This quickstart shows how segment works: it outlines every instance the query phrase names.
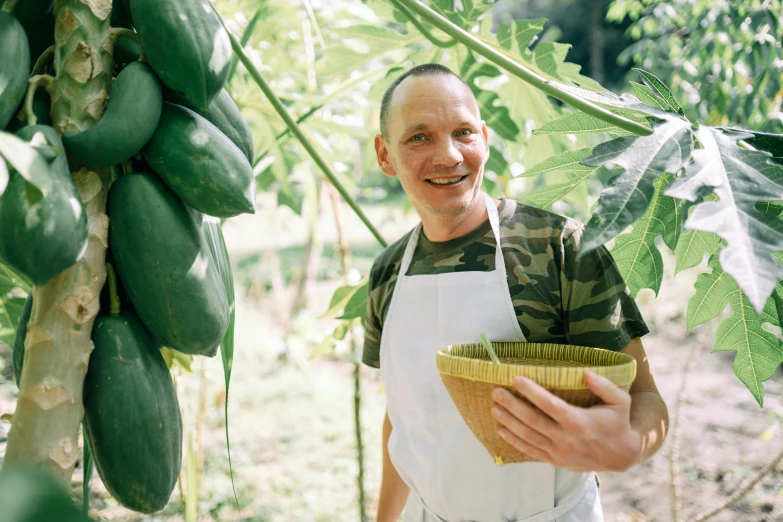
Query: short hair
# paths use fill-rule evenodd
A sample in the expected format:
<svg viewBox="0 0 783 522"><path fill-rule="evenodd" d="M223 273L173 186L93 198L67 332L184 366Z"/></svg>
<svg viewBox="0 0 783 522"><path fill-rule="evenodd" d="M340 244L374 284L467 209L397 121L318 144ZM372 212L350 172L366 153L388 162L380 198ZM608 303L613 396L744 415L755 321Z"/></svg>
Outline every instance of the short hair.
<svg viewBox="0 0 783 522"><path fill-rule="evenodd" d="M407 71L395 80L386 90L382 98L380 113L380 128L382 136L387 137L387 132L389 120L389 113L391 101L395 90L398 85L408 77L447 75L453 76L461 81L466 87L470 88L468 84L458 75L445 66L434 63L428 63L415 66Z"/></svg>

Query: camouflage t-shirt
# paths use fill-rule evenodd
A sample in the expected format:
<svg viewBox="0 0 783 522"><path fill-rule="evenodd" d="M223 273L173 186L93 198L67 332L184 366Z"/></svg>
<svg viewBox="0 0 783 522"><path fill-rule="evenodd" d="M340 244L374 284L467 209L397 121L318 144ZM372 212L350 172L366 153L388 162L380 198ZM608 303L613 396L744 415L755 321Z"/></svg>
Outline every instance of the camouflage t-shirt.
<svg viewBox="0 0 783 522"><path fill-rule="evenodd" d="M616 351L625 347L633 338L643 336L649 331L610 253L601 247L577 259L584 227L579 221L504 199L499 206L500 237L508 278L509 291L521 329L528 342L568 344L598 347ZM407 275L431 275L450 272L495 270L495 240L488 220L475 230L461 237L445 242L431 242L422 233ZM363 362L376 368L380 366L380 348L382 332L404 252L412 231L379 254L371 269L366 317Z"/></svg>

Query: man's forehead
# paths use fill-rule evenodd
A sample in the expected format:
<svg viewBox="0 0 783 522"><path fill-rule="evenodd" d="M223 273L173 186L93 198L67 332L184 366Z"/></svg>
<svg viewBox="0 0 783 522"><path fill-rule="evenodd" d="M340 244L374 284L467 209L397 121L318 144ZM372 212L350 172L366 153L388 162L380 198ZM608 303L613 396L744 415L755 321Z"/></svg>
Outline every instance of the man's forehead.
<svg viewBox="0 0 783 522"><path fill-rule="evenodd" d="M390 115L394 120L394 113L412 106L436 104L440 103L449 104L457 103L463 105L472 113L479 117L478 105L470 89L458 78L450 74L411 76L402 81L394 91L390 105Z"/></svg>

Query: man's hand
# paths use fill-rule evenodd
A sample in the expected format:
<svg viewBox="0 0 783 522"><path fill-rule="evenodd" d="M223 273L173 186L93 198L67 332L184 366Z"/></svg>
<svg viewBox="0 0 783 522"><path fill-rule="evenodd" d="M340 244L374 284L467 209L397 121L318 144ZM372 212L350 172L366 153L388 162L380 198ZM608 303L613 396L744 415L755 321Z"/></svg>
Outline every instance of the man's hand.
<svg viewBox="0 0 783 522"><path fill-rule="evenodd" d="M587 372L585 378L589 389L605 403L585 409L570 405L530 380L523 377L516 377L513 382L514 387L529 403L515 396L507 390L498 387L492 394L497 404L492 408L492 414L501 424L499 433L506 441L517 449L541 461L576 472L601 471L625 471L640 460L643 444L642 435L632 429L630 420L631 396L606 378Z"/></svg>

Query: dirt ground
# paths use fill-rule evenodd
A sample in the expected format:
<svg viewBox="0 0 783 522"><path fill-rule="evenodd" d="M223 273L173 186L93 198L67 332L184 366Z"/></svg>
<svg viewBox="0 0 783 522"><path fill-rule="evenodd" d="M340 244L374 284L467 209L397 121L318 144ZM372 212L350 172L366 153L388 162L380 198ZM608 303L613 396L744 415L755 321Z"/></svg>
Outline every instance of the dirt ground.
<svg viewBox="0 0 783 522"><path fill-rule="evenodd" d="M337 283L328 281L318 286L309 309L291 320L284 336L279 297L248 295L240 266L237 287L238 296L237 345L230 394L229 420L233 474L242 520L256 522L323 521L358 522L355 444L353 420L353 366L345 349L328 358L308 359L313 347L330 323L320 318ZM686 364L698 346L702 350L686 379L679 463L682 486L682 521L714 507L783 449L783 371L765 383L765 402L762 410L732 371L734 353L709 354L717 321L687 333L684 326L685 307L698 269L672 277L670 267L657 300L645 289L637 300L653 333L643 339L656 381L672 415ZM240 520L231 486L225 439L223 405L225 390L220 360L198 360L192 373L176 372L187 436L200 441L203 449L197 522ZM669 452L673 436L669 436L662 450L651 460L622 474L601 473L602 498L606 522L672 521ZM368 513L373 513L380 479L380 431L384 405L383 388L377 371L362 367L362 416ZM711 519L722 522L783 522L783 462L736 504ZM95 473L91 498L92 514L97 520L184 522L184 492L177 488L164 512L143 517L126 510L111 499ZM228 223L226 233L235 265L254 252L284 248L301 240L294 220L280 220L282 231L275 240L246 233L257 221ZM16 393L10 370L10 349L0 346L0 415L13 412ZM389 238L406 223L378 215L371 217ZM0 420L0 460L4 454L9 424ZM73 492L80 491L82 470L76 469ZM371 251L355 265L362 271L372 257ZM203 398L202 435L196 429ZM355 244L370 243L362 232Z"/></svg>

